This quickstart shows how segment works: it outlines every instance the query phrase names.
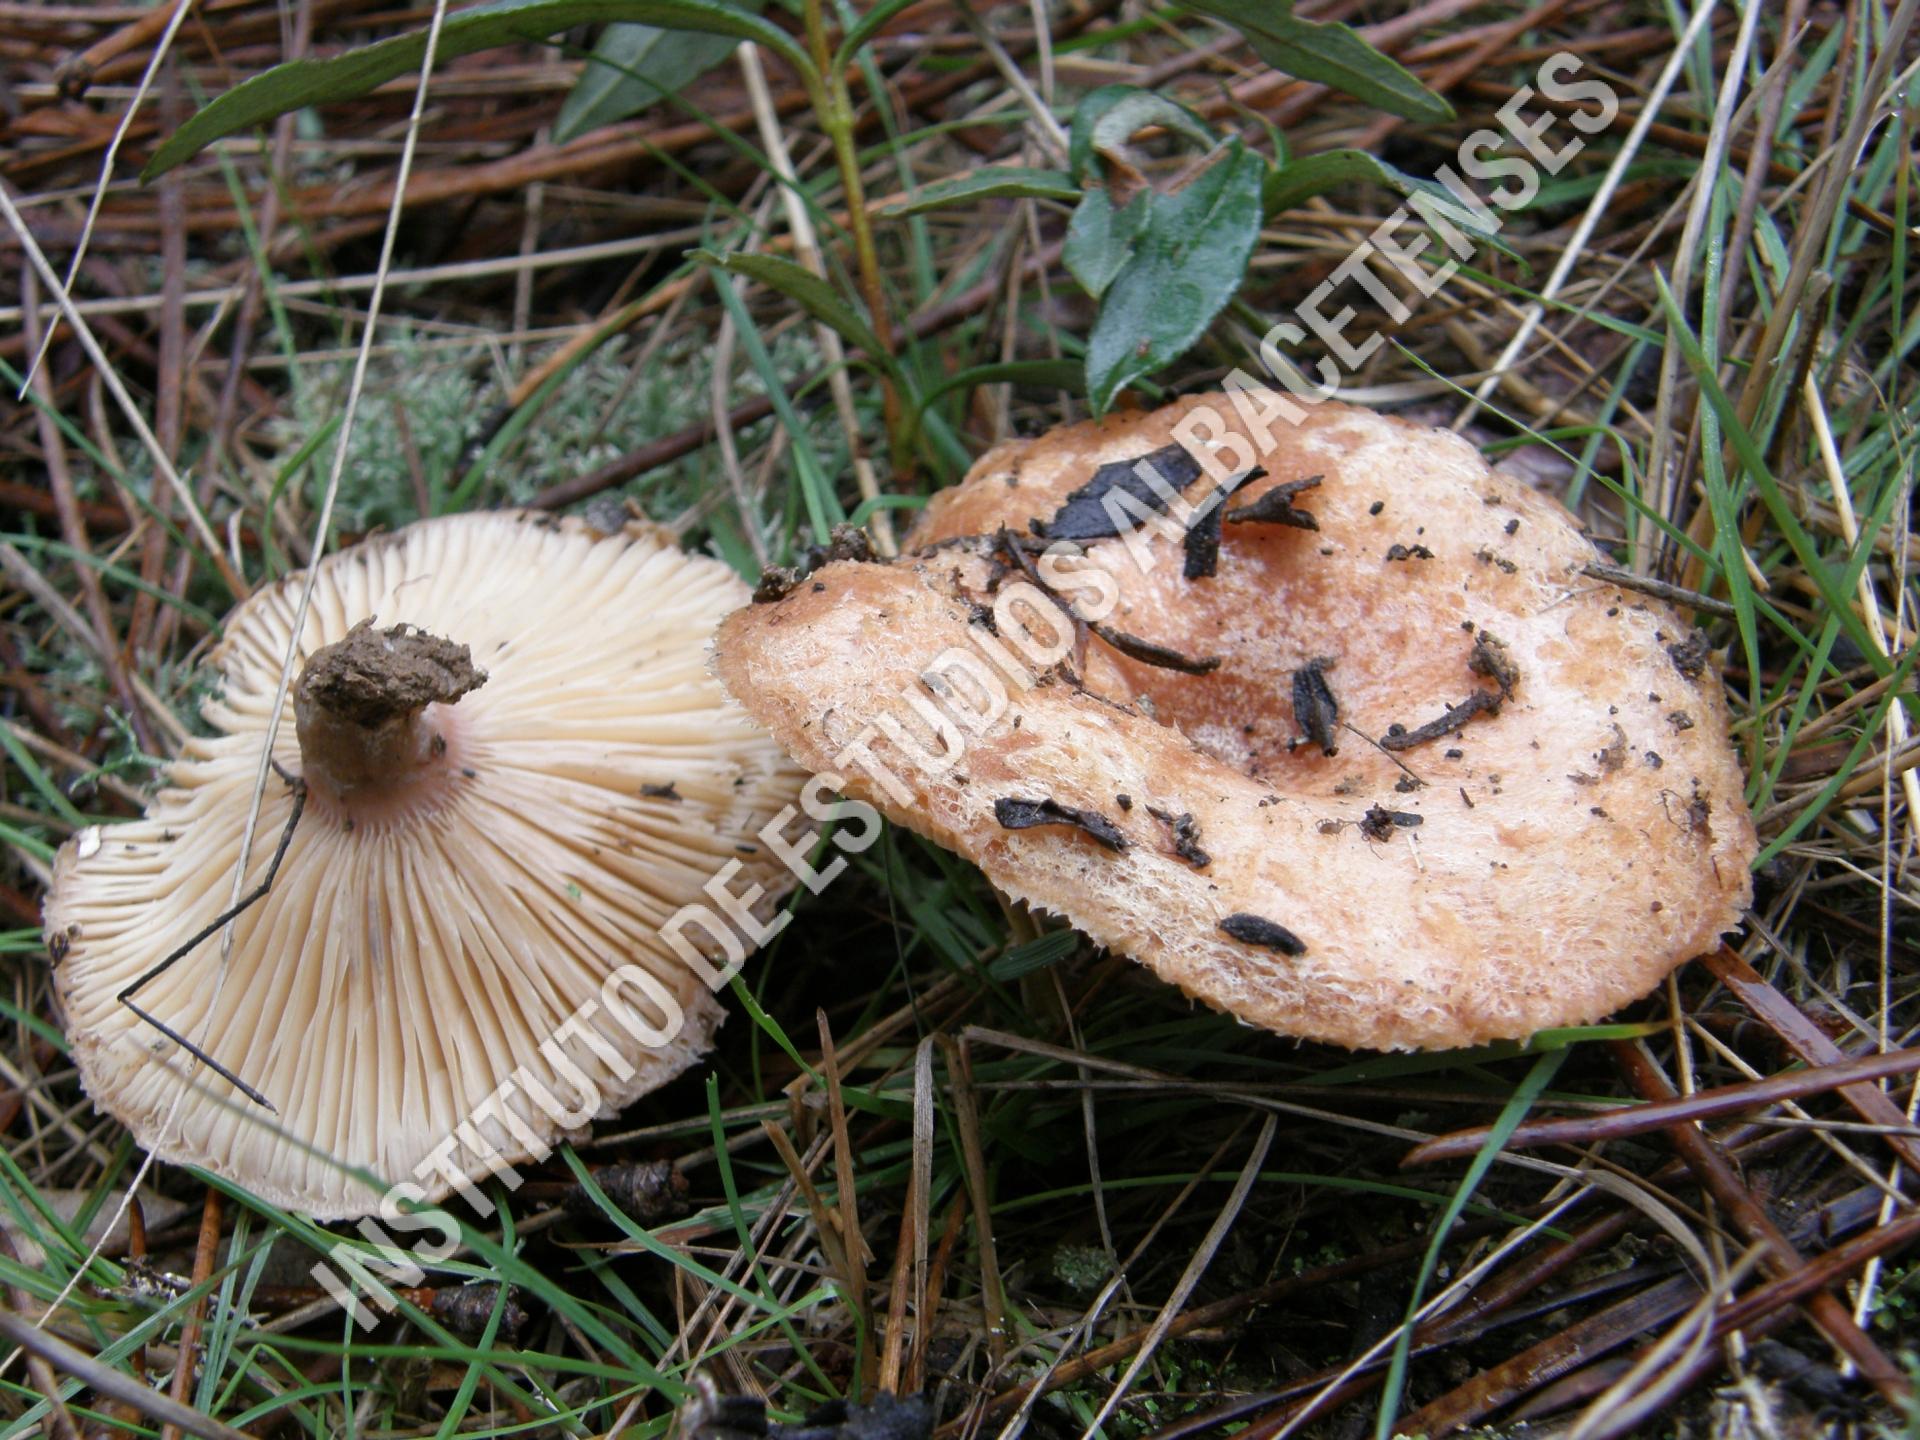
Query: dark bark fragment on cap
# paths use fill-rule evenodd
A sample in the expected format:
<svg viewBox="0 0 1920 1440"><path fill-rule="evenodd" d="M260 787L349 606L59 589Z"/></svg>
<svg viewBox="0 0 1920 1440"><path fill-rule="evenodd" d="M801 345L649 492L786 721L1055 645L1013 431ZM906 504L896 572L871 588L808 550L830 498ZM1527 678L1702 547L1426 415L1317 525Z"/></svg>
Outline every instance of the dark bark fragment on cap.
<svg viewBox="0 0 1920 1440"><path fill-rule="evenodd" d="M1503 643L1482 628L1477 633L1468 661L1469 669L1475 674L1493 680L1498 687L1497 693L1478 689L1434 720L1412 729L1394 724L1378 744L1387 752L1402 751L1458 731L1479 714L1496 715L1520 681L1520 670Z"/></svg>
<svg viewBox="0 0 1920 1440"><path fill-rule="evenodd" d="M1189 580L1211 577L1217 573L1223 521L1228 498L1245 484L1265 476L1266 471L1259 466L1226 479L1196 510L1183 539L1184 561L1183 576Z"/></svg>
<svg viewBox="0 0 1920 1440"><path fill-rule="evenodd" d="M1493 714L1498 712L1501 703L1500 696L1484 690L1476 690L1459 704L1449 708L1439 717L1413 729L1394 726L1378 743L1387 752L1403 751L1460 730L1473 718L1484 713Z"/></svg>
<svg viewBox="0 0 1920 1440"><path fill-rule="evenodd" d="M1130 844L1124 834L1108 819L1096 811L1065 806L1050 798L1033 799L1016 797L1003 797L994 802L996 820L1005 829L1018 830L1051 825L1067 825L1080 830L1105 848L1117 852L1124 852Z"/></svg>
<svg viewBox="0 0 1920 1440"><path fill-rule="evenodd" d="M1292 679L1292 701L1296 723L1308 741L1319 746L1324 756L1332 757L1338 754L1336 733L1340 716L1339 706L1325 677L1325 669L1333 663L1329 658L1313 659L1294 671Z"/></svg>
<svg viewBox="0 0 1920 1440"><path fill-rule="evenodd" d="M1275 524L1316 532L1319 528L1317 520L1311 513L1294 507L1291 502L1302 491L1318 487L1324 479L1324 475L1316 474L1274 486L1248 505L1229 511L1225 518L1230 523L1252 523Z"/></svg>
<svg viewBox="0 0 1920 1440"><path fill-rule="evenodd" d="M1035 532L1049 540L1089 541L1119 537L1118 519L1136 508L1122 503L1118 496L1125 496L1152 511L1164 515L1169 510L1169 496L1182 491L1201 475L1201 465L1177 442L1140 456L1101 465L1086 484L1069 493L1049 522L1033 521ZM1163 483L1160 487L1138 472L1141 466L1151 467Z"/></svg>
<svg viewBox="0 0 1920 1440"><path fill-rule="evenodd" d="M1276 950L1290 957L1305 954L1308 946L1286 927L1268 919L1248 913L1235 913L1219 922L1218 929L1242 943Z"/></svg>
<svg viewBox="0 0 1920 1440"><path fill-rule="evenodd" d="M1223 505L1217 502L1201 506L1190 523L1183 540L1183 577L1190 581L1214 576L1217 572L1223 519Z"/></svg>

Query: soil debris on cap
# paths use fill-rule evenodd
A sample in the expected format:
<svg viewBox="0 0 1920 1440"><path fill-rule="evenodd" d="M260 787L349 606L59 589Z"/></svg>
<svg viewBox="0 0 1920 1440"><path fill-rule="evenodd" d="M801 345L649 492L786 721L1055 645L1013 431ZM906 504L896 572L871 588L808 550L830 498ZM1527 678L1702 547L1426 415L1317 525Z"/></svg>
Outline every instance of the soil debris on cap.
<svg viewBox="0 0 1920 1440"><path fill-rule="evenodd" d="M1368 809L1359 826L1361 832L1368 838L1375 841L1385 841L1395 828L1408 829L1415 828L1424 824L1424 817L1418 813L1393 811L1376 803Z"/></svg>
<svg viewBox="0 0 1920 1440"><path fill-rule="evenodd" d="M1711 651L1711 644L1706 634L1698 629L1694 629L1681 641L1667 646L1667 653L1680 673L1690 679L1699 679L1705 671Z"/></svg>
<svg viewBox="0 0 1920 1440"><path fill-rule="evenodd" d="M1411 559L1430 560L1434 558L1434 552L1427 546L1417 543L1411 546L1395 542L1386 553L1385 560L1392 562L1401 562Z"/></svg>
<svg viewBox="0 0 1920 1440"><path fill-rule="evenodd" d="M1097 811L1066 806L1050 798L1035 799L1016 797L1003 797L994 801L995 818L1002 829L1017 830L1054 825L1067 825L1080 830L1105 848L1117 852L1124 852L1130 843L1116 825Z"/></svg>
<svg viewBox="0 0 1920 1440"><path fill-rule="evenodd" d="M1324 481L1324 475L1315 474L1274 486L1248 505L1228 511L1225 517L1228 522L1274 524L1315 532L1321 527L1312 513L1296 508L1292 503L1295 496L1306 490L1316 488Z"/></svg>
<svg viewBox="0 0 1920 1440"><path fill-rule="evenodd" d="M751 600L756 604L779 603L821 567L837 561L867 563L876 559L870 538L863 529L842 523L832 527L828 544L808 546L798 565L791 567L765 566Z"/></svg>
<svg viewBox="0 0 1920 1440"><path fill-rule="evenodd" d="M1122 496L1163 515L1167 513L1170 495L1181 492L1203 473L1197 460L1183 447L1175 442L1137 457L1100 465L1087 483L1071 492L1048 522L1033 521L1034 532L1047 539L1083 542L1119 537L1118 522L1135 508L1122 502ZM1138 471L1149 466L1164 484L1159 487Z"/></svg>
<svg viewBox="0 0 1920 1440"><path fill-rule="evenodd" d="M1490 547L1484 546L1475 552L1475 558L1483 565L1493 565L1508 574L1517 573L1518 567L1516 563L1497 554Z"/></svg>
<svg viewBox="0 0 1920 1440"><path fill-rule="evenodd" d="M1629 746L1627 734L1616 722L1612 727L1612 738L1609 743L1595 754L1595 759L1603 773L1613 773L1621 769L1625 762Z"/></svg>
<svg viewBox="0 0 1920 1440"><path fill-rule="evenodd" d="M1217 927L1232 938L1245 944L1272 949L1289 956L1298 956L1306 953L1307 947L1289 928L1274 921L1249 913L1235 913L1220 921Z"/></svg>
<svg viewBox="0 0 1920 1440"><path fill-rule="evenodd" d="M1149 806L1148 813L1168 827L1175 855L1196 870L1205 868L1211 864L1211 857L1198 843L1198 825L1190 812L1175 814L1167 810Z"/></svg>
<svg viewBox="0 0 1920 1440"><path fill-rule="evenodd" d="M1475 642L1469 657L1469 669L1474 673L1496 681L1503 699L1510 697L1520 679L1520 670L1512 659L1507 646L1483 628L1477 631Z"/></svg>
<svg viewBox="0 0 1920 1440"><path fill-rule="evenodd" d="M1296 669L1292 678L1292 701L1296 723L1307 741L1319 746L1324 756L1333 757L1338 754L1337 731L1340 715L1339 707L1325 676L1325 671L1335 663L1331 658L1317 658Z"/></svg>

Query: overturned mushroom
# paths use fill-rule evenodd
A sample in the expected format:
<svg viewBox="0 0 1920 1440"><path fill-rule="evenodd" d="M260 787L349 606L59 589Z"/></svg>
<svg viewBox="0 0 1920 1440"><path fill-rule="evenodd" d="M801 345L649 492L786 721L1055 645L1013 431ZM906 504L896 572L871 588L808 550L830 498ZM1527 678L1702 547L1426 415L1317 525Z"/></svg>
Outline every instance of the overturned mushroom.
<svg viewBox="0 0 1920 1440"><path fill-rule="evenodd" d="M699 1057L723 1015L704 978L662 937L661 926L715 878L762 913L792 881L755 834L796 792L801 775L708 673L711 628L749 592L722 564L686 554L651 526L605 536L577 523L506 513L429 520L322 561L274 759L246 882L261 882L295 806L305 805L268 895L236 918L229 962L215 933L137 991L146 1022L118 997L227 908L269 714L304 575L267 587L234 612L215 657L225 688L204 710L217 736L190 741L141 821L84 833L60 852L45 915L59 998L88 1093L164 1159L204 1166L281 1205L329 1218L368 1212L381 1197L353 1168L437 1197L500 1162L541 1154L559 1136L665 1082ZM212 1066L198 1067L158 1026L201 1046ZM630 963L646 973L609 998L608 978Z"/></svg>
<svg viewBox="0 0 1920 1440"><path fill-rule="evenodd" d="M1739 918L1755 847L1717 675L1669 655L1687 630L1667 607L1583 576L1595 553L1562 507L1493 473L1463 440L1349 407L1321 404L1256 444L1226 396L1203 396L998 447L930 505L901 563L825 568L820 587L727 620L718 662L726 686L810 769L830 770L893 818L968 856L1011 896L1051 910L1209 1004L1280 1032L1369 1048L1458 1046L1595 1020L1638 997ZM1256 465L1231 504L1258 517L1308 503L1314 525L1227 523L1209 573L1187 577L1188 509ZM1123 847L1060 824L1010 830L995 820L995 798L1013 794L1108 820ZM1210 674L1152 665L1061 613L1071 603L1113 632L1220 659ZM1085 514L1091 478L1131 474L1146 458L1165 484L1128 486L1110 535ZM990 535L1089 536L1019 569L997 560ZM1156 814L1187 817L1210 862L1199 868L1177 853ZM1604 748L1622 760L1582 785L1568 777ZM1432 558L1382 564L1393 545ZM1337 675L1337 705L1311 679ZM1172 445L1195 463L1162 464Z"/></svg>

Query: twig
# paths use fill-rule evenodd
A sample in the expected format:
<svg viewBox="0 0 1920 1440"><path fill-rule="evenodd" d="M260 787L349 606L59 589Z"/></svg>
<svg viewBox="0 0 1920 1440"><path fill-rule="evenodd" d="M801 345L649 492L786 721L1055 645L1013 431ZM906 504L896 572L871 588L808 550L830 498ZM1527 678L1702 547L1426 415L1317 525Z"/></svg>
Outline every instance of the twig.
<svg viewBox="0 0 1920 1440"><path fill-rule="evenodd" d="M1681 1121L1665 1127L1670 1142L1744 1236L1767 1247L1762 1263L1777 1278L1787 1278L1805 1267L1805 1259L1742 1182L1723 1150L1695 1125ZM1821 1289L1810 1294L1804 1303L1810 1319L1888 1401L1898 1406L1909 1398L1912 1389L1901 1371L1855 1323L1848 1307L1831 1290ZM1672 1088L1640 1042L1616 1041L1607 1044L1632 1086L1650 1100L1663 1100L1672 1095Z"/></svg>
<svg viewBox="0 0 1920 1440"><path fill-rule="evenodd" d="M1647 594L1663 600L1722 618L1734 618L1737 612L1731 603L1712 598L1695 591L1612 565L1596 563L1584 566L1581 573L1625 589Z"/></svg>
<svg viewBox="0 0 1920 1440"><path fill-rule="evenodd" d="M0 1307L0 1336L31 1354L41 1357L102 1395L134 1407L137 1411L203 1440L257 1440L253 1436L204 1415L190 1407L155 1392L131 1376L104 1363L54 1335L42 1331L22 1315Z"/></svg>
<svg viewBox="0 0 1920 1440"><path fill-rule="evenodd" d="M1552 1144L1594 1144L1660 1129L1679 1122L1696 1122L1763 1107L1848 1086L1920 1071L1920 1050L1897 1050L1781 1074L1758 1081L1726 1085L1677 1097L1586 1117L1526 1121L1516 1128L1506 1143L1506 1149L1526 1149ZM1489 1126L1445 1134L1414 1149L1401 1163L1408 1167L1475 1154L1492 1130Z"/></svg>
<svg viewBox="0 0 1920 1440"><path fill-rule="evenodd" d="M178 1342L178 1352L170 1393L172 1400L184 1406L191 1386L204 1316L205 1295L193 1300L185 1317ZM191 1278L193 1286L197 1288L206 1284L213 1272L220 1235L222 1215L222 1193L217 1187L207 1186ZM170 1422L162 1426L161 1440L180 1440L180 1426Z"/></svg>

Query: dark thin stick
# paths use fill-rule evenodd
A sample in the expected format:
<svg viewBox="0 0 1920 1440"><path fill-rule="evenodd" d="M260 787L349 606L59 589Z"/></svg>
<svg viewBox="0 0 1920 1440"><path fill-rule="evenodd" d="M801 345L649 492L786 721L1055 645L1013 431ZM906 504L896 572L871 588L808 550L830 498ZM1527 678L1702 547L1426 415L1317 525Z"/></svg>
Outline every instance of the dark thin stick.
<svg viewBox="0 0 1920 1440"><path fill-rule="evenodd" d="M1701 957L1701 963L1810 1067L1839 1065L1849 1058L1833 1041L1730 947L1725 944ZM1872 1083L1860 1082L1839 1087L1838 1093L1865 1122L1904 1128L1908 1119L1900 1107ZM1920 1171L1920 1144L1911 1136L1889 1133L1887 1142L1910 1166Z"/></svg>
<svg viewBox="0 0 1920 1440"><path fill-rule="evenodd" d="M1341 726L1365 741L1391 761L1419 786L1424 787L1427 783L1412 770L1379 740L1375 739L1359 729L1350 722L1341 720Z"/></svg>
<svg viewBox="0 0 1920 1440"><path fill-rule="evenodd" d="M1062 608L1078 631L1089 631L1112 648L1141 663L1194 675L1208 674L1217 669L1222 661L1218 656L1194 658L1175 650L1096 622L1084 620L1072 604L1064 600L1040 575L1019 537L1003 526L996 537L1000 545L1029 581Z"/></svg>
<svg viewBox="0 0 1920 1440"><path fill-rule="evenodd" d="M1730 603L1709 597L1683 587L1636 574L1622 568L1594 562L1583 567L1582 574L1628 590L1636 591L1720 617L1733 618L1736 614L1735 607Z"/></svg>
<svg viewBox="0 0 1920 1440"><path fill-rule="evenodd" d="M997 542L1025 577L1060 608L1074 628L1075 637L1073 660L1075 669L1084 674L1089 625L1070 604L1064 602L1039 574L1020 537L1003 525L997 533Z"/></svg>
<svg viewBox="0 0 1920 1440"><path fill-rule="evenodd" d="M1175 649L1157 644L1097 622L1087 621L1088 628L1106 644L1130 658L1147 665L1193 675L1209 674L1218 669L1221 663L1221 656L1191 657Z"/></svg>
<svg viewBox="0 0 1920 1440"><path fill-rule="evenodd" d="M1664 1136L1741 1233L1750 1241L1764 1246L1760 1262L1774 1279L1787 1280L1806 1267L1806 1260L1744 1183L1724 1150L1699 1127L1683 1120L1664 1127ZM1899 1407L1911 1397L1913 1388L1901 1371L1857 1325L1849 1308L1832 1289L1815 1289L1802 1303L1807 1316L1837 1349L1848 1358L1889 1403ZM1648 1101L1658 1103L1681 1097L1638 1042L1611 1041L1606 1044L1630 1084ZM1830 1073L1847 1067L1828 1067Z"/></svg>
<svg viewBox="0 0 1920 1440"><path fill-rule="evenodd" d="M251 1436L150 1389L144 1382L106 1363L62 1339L41 1329L25 1316L0 1307L0 1337L50 1362L57 1370L75 1378L105 1397L121 1402L150 1417L170 1423L201 1440L256 1440Z"/></svg>
<svg viewBox="0 0 1920 1440"><path fill-rule="evenodd" d="M182 1035L134 1003L130 996L163 974L269 893L304 809L308 792L304 781L282 775L293 789L293 806L264 880L250 893L220 915L165 958L118 993L115 999L270 1113L279 1113L267 1098Z"/></svg>

